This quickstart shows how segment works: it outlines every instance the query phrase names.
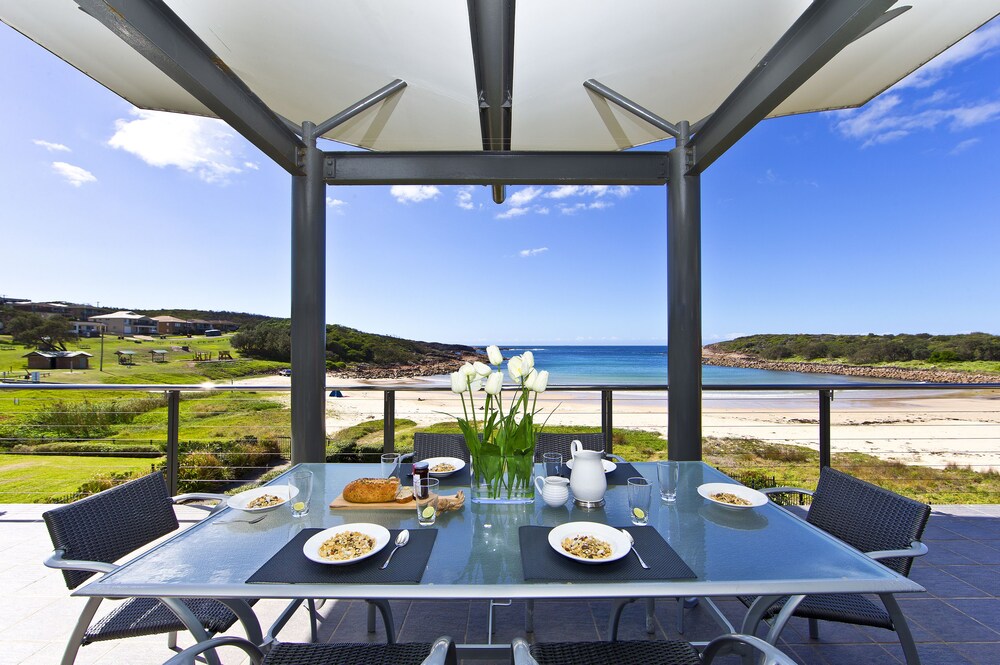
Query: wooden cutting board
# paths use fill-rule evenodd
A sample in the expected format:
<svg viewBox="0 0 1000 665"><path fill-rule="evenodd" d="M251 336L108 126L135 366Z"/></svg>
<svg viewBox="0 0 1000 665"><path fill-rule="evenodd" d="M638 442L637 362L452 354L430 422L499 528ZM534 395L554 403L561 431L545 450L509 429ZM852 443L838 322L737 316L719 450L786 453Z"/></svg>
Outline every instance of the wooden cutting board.
<svg viewBox="0 0 1000 665"><path fill-rule="evenodd" d="M356 503L345 500L341 492L328 506L332 509L378 510L404 510L415 511L415 501L410 501L406 503L389 502L371 503Z"/></svg>

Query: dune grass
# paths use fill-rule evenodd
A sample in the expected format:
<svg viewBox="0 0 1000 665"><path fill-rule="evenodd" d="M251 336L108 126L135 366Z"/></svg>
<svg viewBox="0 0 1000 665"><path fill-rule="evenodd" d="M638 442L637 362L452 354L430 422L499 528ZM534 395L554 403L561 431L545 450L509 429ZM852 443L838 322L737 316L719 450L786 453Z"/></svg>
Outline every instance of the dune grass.
<svg viewBox="0 0 1000 665"><path fill-rule="evenodd" d="M42 455L6 455L0 455L0 503L44 503L52 501L54 497L70 494L76 491L83 482L95 476L108 474L133 472L141 474L147 473L162 460L113 457Z"/></svg>

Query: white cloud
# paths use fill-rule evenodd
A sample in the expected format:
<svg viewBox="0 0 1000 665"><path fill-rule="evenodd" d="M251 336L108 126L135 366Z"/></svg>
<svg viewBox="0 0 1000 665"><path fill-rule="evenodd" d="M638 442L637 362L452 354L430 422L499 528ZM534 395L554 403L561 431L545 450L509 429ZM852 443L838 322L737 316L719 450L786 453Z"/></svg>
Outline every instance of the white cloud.
<svg viewBox="0 0 1000 665"><path fill-rule="evenodd" d="M525 249L519 251L519 257L526 258L533 257L548 251L548 247L539 247L541 248Z"/></svg>
<svg viewBox="0 0 1000 665"><path fill-rule="evenodd" d="M560 199L572 196L578 195L581 187L576 185L566 185L562 186L559 186L545 194L545 198Z"/></svg>
<svg viewBox="0 0 1000 665"><path fill-rule="evenodd" d="M955 155L959 154L979 143L982 140L979 138L972 138L959 142L950 152L950 154Z"/></svg>
<svg viewBox="0 0 1000 665"><path fill-rule="evenodd" d="M1000 118L1000 101L992 101L940 108L929 108L925 110L905 110L901 96L897 94L887 94L876 99L861 110L836 112L835 127L844 137L863 140L862 148L898 140L918 131L929 131L945 124L952 132L974 127Z"/></svg>
<svg viewBox="0 0 1000 665"><path fill-rule="evenodd" d="M548 207L535 206L534 211L535 213L541 215L545 215L549 214L550 210Z"/></svg>
<svg viewBox="0 0 1000 665"><path fill-rule="evenodd" d="M536 198L541 194L543 190L537 187L530 187L516 191L506 200L510 206L517 208L522 207Z"/></svg>
<svg viewBox="0 0 1000 665"><path fill-rule="evenodd" d="M456 205L461 208L467 210L471 210L475 209L475 204L473 203L472 196L473 186L464 186L459 188L456 194Z"/></svg>
<svg viewBox="0 0 1000 665"><path fill-rule="evenodd" d="M343 209L347 204L345 201L331 197L326 197L326 206L330 209L339 214L343 214Z"/></svg>
<svg viewBox="0 0 1000 665"><path fill-rule="evenodd" d="M523 216L532 210L528 207L510 207L504 211L495 215L495 219L509 219L514 217Z"/></svg>
<svg viewBox="0 0 1000 665"><path fill-rule="evenodd" d="M390 190L390 194L395 198L397 202L405 204L410 203L415 203L436 198L440 193L439 188L435 186L421 185L393 185Z"/></svg>
<svg viewBox="0 0 1000 665"><path fill-rule="evenodd" d="M589 203L583 202L579 202L572 205L563 204L559 204L558 208L561 214L572 215L585 210L598 210L612 207L614 204L608 201L597 200Z"/></svg>
<svg viewBox="0 0 1000 665"><path fill-rule="evenodd" d="M58 161L52 163L52 170L64 178L72 186L79 187L85 183L98 181L92 173L81 167L64 162Z"/></svg>
<svg viewBox="0 0 1000 665"><path fill-rule="evenodd" d="M227 183L230 177L250 168L246 160L235 154L231 146L238 135L220 120L165 112L132 109L133 120L120 119L115 122L116 131L108 142L109 146L134 154L148 164L160 168L172 166L195 175L206 183Z"/></svg>
<svg viewBox="0 0 1000 665"><path fill-rule="evenodd" d="M570 185L563 185L551 190L544 195L546 198L557 199L562 199L574 196L593 196L599 198L609 194L622 198L628 196L634 192L637 188L630 186L624 186L590 185L586 186Z"/></svg>
<svg viewBox="0 0 1000 665"><path fill-rule="evenodd" d="M50 142L45 140L35 139L33 143L44 148L50 152L71 152L71 149L67 146L63 144Z"/></svg>
<svg viewBox="0 0 1000 665"><path fill-rule="evenodd" d="M893 89L912 88L926 88L941 80L949 69L961 63L974 58L987 55L1000 48L1000 22L994 21L971 34L899 82Z"/></svg>
<svg viewBox="0 0 1000 665"><path fill-rule="evenodd" d="M243 162L244 167L251 170L259 170L259 168L257 164L253 162L247 161Z"/></svg>

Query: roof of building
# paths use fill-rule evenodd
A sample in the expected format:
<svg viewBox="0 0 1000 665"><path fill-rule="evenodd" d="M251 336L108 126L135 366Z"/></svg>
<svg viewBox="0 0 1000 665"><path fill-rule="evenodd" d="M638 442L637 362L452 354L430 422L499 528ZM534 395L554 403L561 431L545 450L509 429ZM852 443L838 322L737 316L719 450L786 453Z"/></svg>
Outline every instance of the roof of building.
<svg viewBox="0 0 1000 665"><path fill-rule="evenodd" d="M167 315L163 315L161 316L149 317L153 320L158 322L179 323L188 323L190 321Z"/></svg>
<svg viewBox="0 0 1000 665"><path fill-rule="evenodd" d="M26 357L34 355L50 358L69 357L76 357L80 356L93 357L92 354L81 351L45 351L35 350L21 357Z"/></svg>
<svg viewBox="0 0 1000 665"><path fill-rule="evenodd" d="M119 350L114 353L117 355L135 355L136 351Z"/></svg>
<svg viewBox="0 0 1000 665"><path fill-rule="evenodd" d="M149 319L144 315L129 311L119 311L113 313L89 317L89 320L102 319Z"/></svg>

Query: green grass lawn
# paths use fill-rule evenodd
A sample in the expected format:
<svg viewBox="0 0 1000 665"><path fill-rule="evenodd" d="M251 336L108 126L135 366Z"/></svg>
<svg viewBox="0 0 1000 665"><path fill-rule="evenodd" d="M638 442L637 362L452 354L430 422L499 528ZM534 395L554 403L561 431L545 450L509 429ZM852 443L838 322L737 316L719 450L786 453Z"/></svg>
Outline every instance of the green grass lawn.
<svg viewBox="0 0 1000 665"><path fill-rule="evenodd" d="M50 501L55 497L75 492L84 481L96 476L113 472L128 472L147 473L161 460L111 457L79 456L19 455L5 454L0 456L0 503L42 503Z"/></svg>

